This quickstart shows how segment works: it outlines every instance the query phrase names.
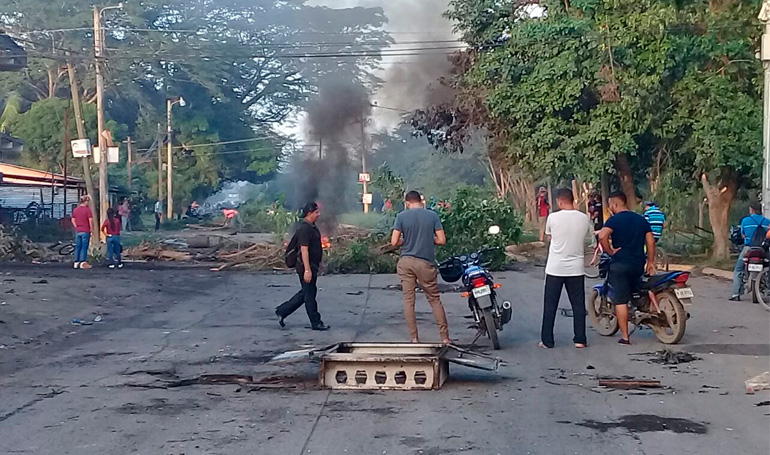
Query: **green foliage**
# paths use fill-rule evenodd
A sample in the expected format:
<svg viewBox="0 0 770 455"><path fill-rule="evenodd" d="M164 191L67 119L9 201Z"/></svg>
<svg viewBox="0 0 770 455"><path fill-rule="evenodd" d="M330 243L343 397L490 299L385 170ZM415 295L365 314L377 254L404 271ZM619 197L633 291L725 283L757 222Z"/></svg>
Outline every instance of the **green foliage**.
<svg viewBox="0 0 770 455"><path fill-rule="evenodd" d="M385 231L392 228L391 216L377 212L371 212L367 214L360 212L342 214L339 220L341 224L346 224L358 227L364 229Z"/></svg>
<svg viewBox="0 0 770 455"><path fill-rule="evenodd" d="M477 188L468 187L461 189L438 210L447 236L447 244L439 249L438 259L442 260L448 257L471 253L483 247L502 248L517 242L522 234L523 218L516 212L508 201L497 197L489 191ZM493 266L500 266L504 260L504 256L501 251L493 256ZM490 235L488 232L489 226L498 225L502 229L499 235Z"/></svg>
<svg viewBox="0 0 770 455"><path fill-rule="evenodd" d="M294 212L286 210L281 203L265 204L259 201L243 205L239 210L241 217L246 225L246 229L254 232L273 233L282 236L287 233L291 225L298 220L298 215Z"/></svg>
<svg viewBox="0 0 770 455"><path fill-rule="evenodd" d="M326 272L332 274L377 273L395 273L398 256L391 254L380 254L379 248L389 242L389 234L381 233L375 233L344 246L336 245L328 252L324 262Z"/></svg>
<svg viewBox="0 0 770 455"><path fill-rule="evenodd" d="M404 199L406 192L404 179L395 175L387 163L384 163L372 172L372 186L382 195L383 199L388 199L394 204L400 204Z"/></svg>

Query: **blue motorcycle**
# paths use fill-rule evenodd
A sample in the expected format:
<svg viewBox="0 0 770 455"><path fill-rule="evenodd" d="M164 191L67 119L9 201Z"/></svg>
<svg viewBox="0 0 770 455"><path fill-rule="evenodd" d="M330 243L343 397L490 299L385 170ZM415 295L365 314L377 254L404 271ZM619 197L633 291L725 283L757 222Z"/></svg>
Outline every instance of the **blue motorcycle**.
<svg viewBox="0 0 770 455"><path fill-rule="evenodd" d="M484 255L489 253L495 249L483 249L468 255L463 255L450 258L439 265L439 271L444 281L451 283L461 280L466 291L462 295L466 297L475 322L474 326L479 330L474 342L485 335L489 338L495 350L500 350L498 331L502 331L504 325L511 321L512 313L512 304L507 301L498 304L497 291L502 286L495 283L491 274L484 266Z"/></svg>
<svg viewBox="0 0 770 455"><path fill-rule="evenodd" d="M666 272L642 278L632 300L629 310L629 322L634 325L633 330L642 325L650 327L659 341L665 344L675 344L682 340L686 329L686 323L690 316L685 310L684 305L691 305L694 294L688 283L690 272ZM612 262L609 256L603 255L599 268L601 277L606 281L594 286L588 304L588 314L594 328L600 335L611 336L617 333L619 326L612 301L614 293L607 280L608 272Z"/></svg>

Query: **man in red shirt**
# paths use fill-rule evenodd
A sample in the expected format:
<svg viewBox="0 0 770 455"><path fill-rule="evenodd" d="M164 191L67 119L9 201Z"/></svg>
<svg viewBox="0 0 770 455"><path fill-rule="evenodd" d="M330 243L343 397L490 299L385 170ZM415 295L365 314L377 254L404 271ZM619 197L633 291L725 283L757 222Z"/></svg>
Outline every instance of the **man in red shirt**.
<svg viewBox="0 0 770 455"><path fill-rule="evenodd" d="M90 195L85 195L80 198L80 203L78 207L73 210L71 221L76 233L74 269L90 269L91 265L87 262L88 252L93 222L93 215L89 207Z"/></svg>
<svg viewBox="0 0 770 455"><path fill-rule="evenodd" d="M548 201L547 195L547 191L545 187L540 187L539 193L537 199L537 206L539 221L540 233L539 238L542 243L545 239L545 231L547 218L550 212L550 205Z"/></svg>

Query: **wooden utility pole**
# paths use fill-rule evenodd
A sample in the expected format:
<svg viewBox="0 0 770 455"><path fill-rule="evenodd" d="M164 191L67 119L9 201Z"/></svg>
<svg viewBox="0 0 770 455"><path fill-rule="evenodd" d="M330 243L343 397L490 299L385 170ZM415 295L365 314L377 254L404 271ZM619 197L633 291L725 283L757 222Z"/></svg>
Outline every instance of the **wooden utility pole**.
<svg viewBox="0 0 770 455"><path fill-rule="evenodd" d="M367 145L365 127L365 120L362 114L360 125L361 125L361 149L362 171L363 173L367 173L367 165L366 161L367 149ZM369 213L370 208L370 204L363 201L363 200L369 192L368 189L368 183L365 179L362 183L363 185L362 200L363 204L363 210L365 214Z"/></svg>
<svg viewBox="0 0 770 455"><path fill-rule="evenodd" d="M172 99L167 99L167 205L166 209L167 213L167 220L173 220L173 197L172 178L173 180L172 152L173 136L171 115L173 103Z"/></svg>
<svg viewBox="0 0 770 455"><path fill-rule="evenodd" d="M94 41L96 84L98 143L100 156L99 169L99 219L98 226L102 226L106 219L106 214L108 206L108 189L107 166L108 149L106 139L104 135L105 127L104 84L103 68L104 34L101 22L101 11L98 7L94 7L93 15L94 25Z"/></svg>
<svg viewBox="0 0 770 455"><path fill-rule="evenodd" d="M63 192L63 214L62 218L66 217L67 211L67 186L67 149L70 141L69 136L69 110L65 111L63 127L62 146L63 159L62 172L64 177ZM53 206L54 202L52 199L52 218L55 218Z"/></svg>
<svg viewBox="0 0 770 455"><path fill-rule="evenodd" d="M158 199L162 204L163 198L163 150L162 144L163 144L161 124L158 122L158 137L157 142L158 164Z"/></svg>
<svg viewBox="0 0 770 455"><path fill-rule="evenodd" d="M67 67L73 105L73 109L75 116L78 139L86 139L86 136L81 108L79 88L76 77L74 65L68 60ZM86 185L86 191L91 198L89 202L89 207L92 213L97 214L94 197L94 188L91 175L89 159L88 157L81 158L83 168L84 178ZM92 239L91 248L94 249L94 245L99 245L96 241L99 237L99 225L93 223L91 238Z"/></svg>
<svg viewBox="0 0 770 455"><path fill-rule="evenodd" d="M127 138L127 188L129 192L129 197L132 191L132 168L133 164L132 155L132 139L129 135Z"/></svg>

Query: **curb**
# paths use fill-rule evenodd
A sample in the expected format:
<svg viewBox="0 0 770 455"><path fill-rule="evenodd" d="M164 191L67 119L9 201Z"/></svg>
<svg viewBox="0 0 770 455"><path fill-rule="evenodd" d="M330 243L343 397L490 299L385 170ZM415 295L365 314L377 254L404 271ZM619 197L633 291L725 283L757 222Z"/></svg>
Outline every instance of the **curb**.
<svg viewBox="0 0 770 455"><path fill-rule="evenodd" d="M733 280L733 272L709 267L707 267L702 270L702 274L709 276L729 280Z"/></svg>

